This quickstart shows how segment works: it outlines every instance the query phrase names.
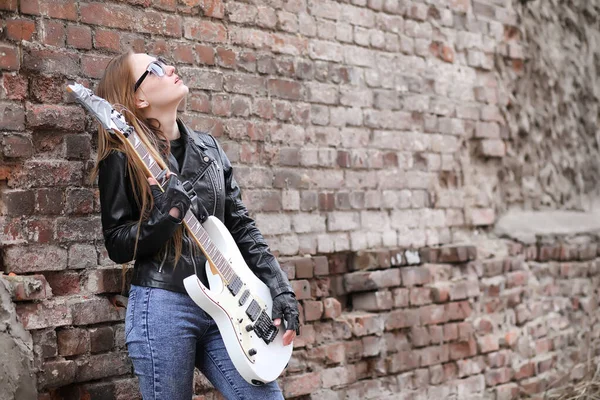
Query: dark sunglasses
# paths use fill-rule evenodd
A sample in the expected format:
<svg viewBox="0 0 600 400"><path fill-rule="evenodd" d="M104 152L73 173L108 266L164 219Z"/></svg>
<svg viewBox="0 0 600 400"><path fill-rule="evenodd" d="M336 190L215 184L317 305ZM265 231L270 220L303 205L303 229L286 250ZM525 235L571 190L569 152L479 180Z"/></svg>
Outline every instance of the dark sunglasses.
<svg viewBox="0 0 600 400"><path fill-rule="evenodd" d="M146 70L142 75L136 82L134 86L134 92L135 92L147 76L150 72L151 73L159 77L163 77L166 73L165 66L169 64L165 59L161 57L157 57L157 59L151 62L148 66Z"/></svg>

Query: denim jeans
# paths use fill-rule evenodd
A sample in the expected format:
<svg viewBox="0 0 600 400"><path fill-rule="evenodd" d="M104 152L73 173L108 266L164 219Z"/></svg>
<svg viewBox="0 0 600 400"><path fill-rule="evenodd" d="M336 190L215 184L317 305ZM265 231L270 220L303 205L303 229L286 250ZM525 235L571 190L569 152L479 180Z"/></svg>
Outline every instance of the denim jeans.
<svg viewBox="0 0 600 400"><path fill-rule="evenodd" d="M276 381L262 386L254 386L246 382L236 370L225 348L224 343L213 319L193 302L191 298L186 294L160 289L131 285L125 323L125 336L130 358L132 359L135 373L139 379L140 390L144 400L191 400L193 393L194 365L206 376L217 390L227 399L256 399L267 400L284 399Z"/></svg>

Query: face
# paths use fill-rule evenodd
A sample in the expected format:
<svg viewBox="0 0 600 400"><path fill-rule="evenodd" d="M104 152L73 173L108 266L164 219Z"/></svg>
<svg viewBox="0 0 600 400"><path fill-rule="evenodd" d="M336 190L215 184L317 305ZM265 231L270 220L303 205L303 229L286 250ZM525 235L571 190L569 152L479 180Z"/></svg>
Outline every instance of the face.
<svg viewBox="0 0 600 400"><path fill-rule="evenodd" d="M147 54L136 53L130 56L129 61L134 80L139 84L135 93L137 101L138 107L156 110L176 110L178 105L187 94L189 89L175 72L175 68L162 62ZM145 77L140 81L140 79L145 73ZM147 72L149 68L151 72Z"/></svg>

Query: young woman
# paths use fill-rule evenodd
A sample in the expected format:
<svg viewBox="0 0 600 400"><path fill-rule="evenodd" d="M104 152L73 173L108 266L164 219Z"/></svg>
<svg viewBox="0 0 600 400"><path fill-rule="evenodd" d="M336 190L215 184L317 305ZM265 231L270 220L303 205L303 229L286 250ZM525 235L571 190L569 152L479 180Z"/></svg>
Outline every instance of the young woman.
<svg viewBox="0 0 600 400"><path fill-rule="evenodd" d="M212 318L192 301L184 289L183 279L195 273L206 286L205 257L183 230L182 219L190 207L197 214L205 211L219 218L230 231L247 263L256 275L269 287L273 300L273 317L276 325L286 322L284 345L290 345L299 329L298 306L290 284L241 201L240 189L234 179L231 164L217 141L210 135L189 130L177 116L178 105L188 93L188 89L173 67L162 60L146 54L135 54L130 52L117 57L110 62L97 90L99 96L122 108L123 113L156 158L162 158L172 171L162 192L153 178L146 178L142 165L131 151L105 131L100 128L97 167L104 238L109 257L117 263L126 263L135 259L125 323L125 338L144 399L191 400L193 393L193 373L195 365L227 399L283 399L276 382L261 386L250 385L236 371L226 351L222 338ZM180 183L186 180L193 184L197 199L192 202Z"/></svg>

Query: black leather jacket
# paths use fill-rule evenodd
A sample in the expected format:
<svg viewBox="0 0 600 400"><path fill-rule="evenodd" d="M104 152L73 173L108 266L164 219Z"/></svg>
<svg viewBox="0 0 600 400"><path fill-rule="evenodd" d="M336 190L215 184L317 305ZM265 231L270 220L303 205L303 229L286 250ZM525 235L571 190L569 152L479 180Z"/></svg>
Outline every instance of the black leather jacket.
<svg viewBox="0 0 600 400"><path fill-rule="evenodd" d="M233 236L246 262L258 278L268 286L273 297L285 292L293 292L291 285L247 211L241 199L240 189L234 178L231 164L221 147L212 136L187 129L184 124L177 121L186 146L185 156L178 174L181 181L188 181L192 183L199 200L208 212L221 220ZM197 248L191 253L189 245L191 239L184 235L183 253L175 269L172 257L159 257L160 251L181 223L169 215L164 215L155 206L148 220L142 222L137 245L137 254L131 284L167 289L184 293L183 279L194 273L195 265L198 277L207 285L205 269L206 258ZM121 264L132 261L138 228L139 210L135 201L127 171L126 158L123 152L114 151L99 164L99 185L102 223L106 249L111 260ZM175 159L171 154L170 159L172 172Z"/></svg>

